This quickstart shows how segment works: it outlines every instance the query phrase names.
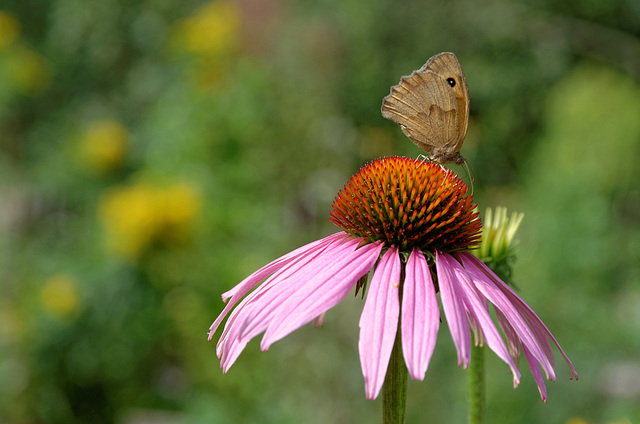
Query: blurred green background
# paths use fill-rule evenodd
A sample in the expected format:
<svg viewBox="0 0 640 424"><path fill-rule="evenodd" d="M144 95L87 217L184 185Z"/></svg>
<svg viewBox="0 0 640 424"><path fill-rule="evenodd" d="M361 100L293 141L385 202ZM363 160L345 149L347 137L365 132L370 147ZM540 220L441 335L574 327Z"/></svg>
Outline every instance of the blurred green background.
<svg viewBox="0 0 640 424"><path fill-rule="evenodd" d="M381 400L366 401L357 350L358 320L363 301L351 296L328 314L323 328L304 327L263 353L253 340L226 376L220 371L214 344L206 341L207 328L224 306L219 297L252 271L292 249L337 231L327 220L334 196L359 166L376 157L399 154L415 157L421 153L392 122L382 119L379 105L391 86L439 51L455 51L465 70L471 95L470 130L462 150L473 171L479 210L500 205L525 213L514 277L520 293L548 325L575 364L581 380L569 381L569 371L558 356L558 382L548 384L549 402L542 403L528 370L515 391L507 367L494 354L487 354L488 423L630 424L640 422L640 4L637 0L424 1L166 0L39 1L4 0L0 9L0 423L380 423ZM408 423L460 423L466 421L466 371L459 368L445 323L424 382L409 383Z"/></svg>

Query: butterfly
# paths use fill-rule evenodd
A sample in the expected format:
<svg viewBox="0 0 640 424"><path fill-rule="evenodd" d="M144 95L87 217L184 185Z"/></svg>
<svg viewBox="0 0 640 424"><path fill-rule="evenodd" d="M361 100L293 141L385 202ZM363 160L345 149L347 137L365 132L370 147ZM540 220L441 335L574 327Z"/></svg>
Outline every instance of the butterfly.
<svg viewBox="0 0 640 424"><path fill-rule="evenodd" d="M418 70L407 76L403 76L399 84L390 88L390 94L384 98L381 110L382 116L399 124L404 134L429 155L431 160L440 164L453 162L459 165L466 161L459 152L467 132L469 113L469 93L465 75L459 62L453 53L443 52L433 56Z"/></svg>

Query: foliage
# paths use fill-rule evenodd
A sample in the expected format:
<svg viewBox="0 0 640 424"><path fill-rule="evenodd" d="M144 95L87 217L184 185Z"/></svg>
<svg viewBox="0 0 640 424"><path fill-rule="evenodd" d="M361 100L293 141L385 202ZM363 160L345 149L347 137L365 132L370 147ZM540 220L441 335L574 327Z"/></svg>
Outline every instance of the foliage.
<svg viewBox="0 0 640 424"><path fill-rule="evenodd" d="M219 370L214 344L205 342L208 326L223 306L218 296L258 267L292 249L336 230L327 220L332 199L356 168L377 156L421 153L378 111L388 89L438 51L455 51L465 70L471 94L471 126L462 152L472 167L479 209L500 204L525 213L513 281L566 349L582 378L575 384L560 370L557 383L549 385L549 403L542 405L530 377L514 392L503 366L488 358L489 414L494 422L609 422L640 421L638 380L620 377L640 374L640 268L640 196L638 164L640 157L640 9L634 1L589 2L497 1L490 2L294 1L58 0L48 2L7 0L0 13L0 421L15 423L128 423L151 419L173 422L350 422L379 420L379 405L365 401L357 355L357 318L363 304L359 298L328 313L323 329L304 328L263 354L253 343L226 377ZM424 383L409 383L407 422L461 422L465 415L464 371L456 368L451 343L440 343Z"/></svg>

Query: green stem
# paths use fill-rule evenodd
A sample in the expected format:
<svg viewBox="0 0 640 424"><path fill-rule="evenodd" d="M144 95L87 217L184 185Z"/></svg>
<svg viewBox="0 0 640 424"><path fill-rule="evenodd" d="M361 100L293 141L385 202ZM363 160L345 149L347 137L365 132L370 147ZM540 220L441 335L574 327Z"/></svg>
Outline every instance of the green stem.
<svg viewBox="0 0 640 424"><path fill-rule="evenodd" d="M469 367L469 424L485 424L485 369L484 350L482 346L472 346L471 357ZM504 281L510 280L511 269L505 261L504 266L500 266L494 263L488 266Z"/></svg>
<svg viewBox="0 0 640 424"><path fill-rule="evenodd" d="M406 412L407 382L408 371L405 364L402 350L401 335L401 330L399 325L389 363L382 390L383 424L404 424Z"/></svg>
<svg viewBox="0 0 640 424"><path fill-rule="evenodd" d="M485 421L484 417L485 401L485 394L484 349L480 346L472 346L471 359L469 366L469 424L483 424Z"/></svg>

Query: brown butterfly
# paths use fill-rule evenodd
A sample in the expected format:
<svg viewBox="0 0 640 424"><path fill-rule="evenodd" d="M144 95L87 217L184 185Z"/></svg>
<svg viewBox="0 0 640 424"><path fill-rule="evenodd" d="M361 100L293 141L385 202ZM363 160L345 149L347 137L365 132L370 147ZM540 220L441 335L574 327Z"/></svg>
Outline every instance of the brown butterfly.
<svg viewBox="0 0 640 424"><path fill-rule="evenodd" d="M443 52L432 57L418 70L407 76L403 76L399 84L392 87L389 95L384 98L381 110L382 116L399 124L405 135L428 154L433 161L441 164L452 162L460 164L466 161L459 153L467 132L469 112L469 91L462 67L453 53Z"/></svg>

